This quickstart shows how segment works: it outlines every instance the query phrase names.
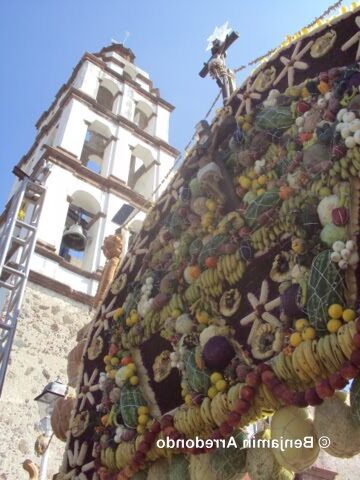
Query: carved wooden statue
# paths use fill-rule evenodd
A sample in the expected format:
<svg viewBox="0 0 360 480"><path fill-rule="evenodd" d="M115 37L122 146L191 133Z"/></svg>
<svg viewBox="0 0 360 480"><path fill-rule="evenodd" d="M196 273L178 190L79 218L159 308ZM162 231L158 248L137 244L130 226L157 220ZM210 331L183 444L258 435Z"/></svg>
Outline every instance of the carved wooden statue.
<svg viewBox="0 0 360 480"><path fill-rule="evenodd" d="M94 308L97 308L103 299L108 286L110 285L113 279L118 266L120 262L120 258L122 251L122 237L120 232L118 232L114 235L110 235L104 239L104 243L102 247L102 251L107 259L99 284L97 292L94 298L93 305Z"/></svg>

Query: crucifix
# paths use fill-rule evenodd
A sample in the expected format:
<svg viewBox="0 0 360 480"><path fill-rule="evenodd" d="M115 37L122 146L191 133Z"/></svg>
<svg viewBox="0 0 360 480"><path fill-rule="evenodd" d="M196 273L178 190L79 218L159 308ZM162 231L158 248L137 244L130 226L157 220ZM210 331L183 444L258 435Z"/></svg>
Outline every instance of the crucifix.
<svg viewBox="0 0 360 480"><path fill-rule="evenodd" d="M239 36L237 32L231 30L228 26L228 21L222 27L216 27L213 33L208 39L208 46L207 50L211 50L212 55L208 61L204 63L203 69L198 74L204 79L209 72L211 78L216 80L217 85L221 88L224 104L236 88L235 80L235 76L231 69L226 66L226 51Z"/></svg>

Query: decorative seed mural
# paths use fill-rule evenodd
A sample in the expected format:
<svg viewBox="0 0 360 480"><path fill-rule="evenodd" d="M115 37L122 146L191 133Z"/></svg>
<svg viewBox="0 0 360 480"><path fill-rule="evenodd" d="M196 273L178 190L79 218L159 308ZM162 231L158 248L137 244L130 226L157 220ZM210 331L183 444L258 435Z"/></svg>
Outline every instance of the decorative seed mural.
<svg viewBox="0 0 360 480"><path fill-rule="evenodd" d="M59 478L68 479L241 479L247 472L251 479L290 479L314 463L320 451L315 440L313 448L259 449L218 448L214 445L158 448L158 439L195 439L220 440L234 436L239 446L245 442L247 424L272 417L271 424L258 433L257 438L288 439L328 436L331 442L328 454L347 458L360 453L360 322L357 318L358 300L358 239L360 147L360 11L353 11L311 31L273 54L230 99L195 146L161 198L151 210L124 261L92 325L79 370L77 397L69 430L63 468ZM338 392L353 378L349 406ZM310 405L316 407L313 418L306 407Z"/></svg>

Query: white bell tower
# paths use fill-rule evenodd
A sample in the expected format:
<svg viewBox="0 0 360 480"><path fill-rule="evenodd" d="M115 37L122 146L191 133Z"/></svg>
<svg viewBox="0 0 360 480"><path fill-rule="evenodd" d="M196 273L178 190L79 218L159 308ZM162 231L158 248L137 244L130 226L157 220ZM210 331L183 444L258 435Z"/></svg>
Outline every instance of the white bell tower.
<svg viewBox="0 0 360 480"><path fill-rule="evenodd" d="M168 144L169 119L173 106L160 97L159 90L154 88L148 74L135 65L133 52L120 44L113 44L94 54L85 54L75 68L69 80L62 86L48 110L43 113L36 125L38 133L35 142L30 150L21 160L18 166L29 175L33 174L42 162L47 162L51 169L46 182L47 192L40 220L37 243L31 266L30 280L49 286L49 277L52 287L62 293L70 287L79 300L95 295L100 270L105 261L100 249L104 238L118 227L112 220L121 207L126 204L140 211L128 226L129 230L124 239L125 245L130 231L139 228L150 201L155 200L153 193L174 163L178 151ZM86 236L84 251L78 251L67 247L63 233L78 223Z"/></svg>
<svg viewBox="0 0 360 480"><path fill-rule="evenodd" d="M3 423L2 437L9 440L9 445L0 440L1 473L8 478L19 478L23 476L20 465L26 455L32 455L38 419L37 408L32 400L45 384L59 376L66 383L66 356L74 345L77 331L90 320L88 309L96 292L102 269L106 261L101 249L105 237L113 233L128 218L132 218L122 230L125 250L131 234L139 230L147 210L166 185L161 183L172 166L179 152L168 143L169 119L174 107L160 96L159 90L154 87L148 74L134 64L135 57L132 51L120 44L113 44L94 54L86 53L75 67L71 76L58 92L48 110L43 113L37 123L37 134L33 145L15 168L18 177L11 192L8 204L0 218L0 234L11 209L11 198L15 196L25 175L35 182L45 178L42 183L46 189L38 222L35 248L30 259L28 280L14 338L0 403L3 418L12 419ZM51 448L53 471L57 471L61 459L62 445L54 439ZM33 206L25 196L18 217L25 222L31 218ZM12 441L14 431L21 431L19 450ZM22 223L18 219L14 234L22 238Z"/></svg>

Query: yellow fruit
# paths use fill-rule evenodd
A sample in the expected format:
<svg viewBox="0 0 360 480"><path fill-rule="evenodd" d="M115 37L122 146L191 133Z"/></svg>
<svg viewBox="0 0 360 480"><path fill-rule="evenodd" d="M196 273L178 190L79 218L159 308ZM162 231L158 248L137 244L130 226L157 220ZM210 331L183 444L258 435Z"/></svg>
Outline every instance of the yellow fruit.
<svg viewBox="0 0 360 480"><path fill-rule="evenodd" d="M146 425L149 419L149 416L145 414L143 414L138 416L138 424L141 425Z"/></svg>
<svg viewBox="0 0 360 480"><path fill-rule="evenodd" d="M130 319L132 323L133 324L137 323L139 321L140 317L138 313L133 313L130 315Z"/></svg>
<svg viewBox="0 0 360 480"><path fill-rule="evenodd" d="M296 331L301 332L305 327L309 326L309 322L308 320L304 318L299 318L301 319L297 319L295 323L295 327Z"/></svg>
<svg viewBox="0 0 360 480"><path fill-rule="evenodd" d="M227 383L226 381L222 379L223 380L218 380L215 385L216 390L220 392L221 392L225 391L227 387Z"/></svg>
<svg viewBox="0 0 360 480"><path fill-rule="evenodd" d="M186 404L189 405L190 405L194 402L192 402L192 398L191 394L187 394L184 399Z"/></svg>
<svg viewBox="0 0 360 480"><path fill-rule="evenodd" d="M208 390L208 397L211 399L215 397L217 395L218 391L215 386L211 386Z"/></svg>
<svg viewBox="0 0 360 480"><path fill-rule="evenodd" d="M342 325L342 323L340 319L331 318L327 323L327 328L330 333L335 333Z"/></svg>
<svg viewBox="0 0 360 480"><path fill-rule="evenodd" d="M113 366L117 366L118 365L120 361L119 362L119 358L115 357L112 357L111 361L111 365Z"/></svg>
<svg viewBox="0 0 360 480"><path fill-rule="evenodd" d="M212 199L208 199L205 204L207 209L211 211L215 211L217 206L216 202Z"/></svg>
<svg viewBox="0 0 360 480"><path fill-rule="evenodd" d="M242 126L242 130L245 132L249 131L251 128L251 124L247 122L244 122Z"/></svg>
<svg viewBox="0 0 360 480"><path fill-rule="evenodd" d="M116 309L114 313L113 314L113 318L114 320L118 320L123 314L124 312L124 308L120 307L121 308Z"/></svg>
<svg viewBox="0 0 360 480"><path fill-rule="evenodd" d="M110 379L115 379L115 378L117 371L116 369L114 369L110 370L107 374L107 377Z"/></svg>
<svg viewBox="0 0 360 480"><path fill-rule="evenodd" d="M239 179L239 183L241 187L247 190L250 189L251 185L251 180L248 178L244 176L240 176Z"/></svg>
<svg viewBox="0 0 360 480"><path fill-rule="evenodd" d="M105 367L105 372L107 372L107 373L111 371L113 368L111 364L107 365Z"/></svg>
<svg viewBox="0 0 360 480"><path fill-rule="evenodd" d="M149 408L146 406L142 406L138 407L138 408L137 412L139 416L142 415L148 415L149 413Z"/></svg>
<svg viewBox="0 0 360 480"><path fill-rule="evenodd" d="M290 344L294 347L298 346L302 341L302 336L300 332L294 332L290 337Z"/></svg>
<svg viewBox="0 0 360 480"><path fill-rule="evenodd" d="M134 373L136 370L137 369L135 363L131 362L132 363L129 363L126 367L127 370Z"/></svg>
<svg viewBox="0 0 360 480"><path fill-rule="evenodd" d="M177 319L182 313L180 309L175 309L173 310L172 310L171 314L172 318Z"/></svg>
<svg viewBox="0 0 360 480"><path fill-rule="evenodd" d="M328 313L331 318L336 319L340 319L342 316L343 312L343 308L341 305L337 304L332 304L328 309Z"/></svg>
<svg viewBox="0 0 360 480"><path fill-rule="evenodd" d="M349 322L354 321L356 317L356 313L354 310L350 309L345 309L343 312L342 317L345 322Z"/></svg>
<svg viewBox="0 0 360 480"><path fill-rule="evenodd" d="M131 363L125 367L124 373L126 378L131 378L136 372L136 368L135 364Z"/></svg>
<svg viewBox="0 0 360 480"><path fill-rule="evenodd" d="M266 185L267 181L267 179L266 175L263 175L259 176L257 180L259 184L259 185L263 186Z"/></svg>
<svg viewBox="0 0 360 480"><path fill-rule="evenodd" d="M111 363L112 358L113 357L109 355L105 355L104 358L104 363L108 365Z"/></svg>
<svg viewBox="0 0 360 480"><path fill-rule="evenodd" d="M244 123L245 119L246 118L242 115L238 115L236 118L236 122L240 125L242 125Z"/></svg>
<svg viewBox="0 0 360 480"><path fill-rule="evenodd" d="M256 192L257 196L263 195L266 191L264 188L259 188Z"/></svg>
<svg viewBox="0 0 360 480"><path fill-rule="evenodd" d="M197 321L201 324L208 324L209 320L209 314L205 311L197 311L196 313L196 317Z"/></svg>
<svg viewBox="0 0 360 480"><path fill-rule="evenodd" d="M316 331L314 327L308 326L303 330L301 335L303 340L312 340L316 338Z"/></svg>
<svg viewBox="0 0 360 480"><path fill-rule="evenodd" d="M141 425L138 425L137 428L137 433L141 435L142 434L145 432L145 426Z"/></svg>
<svg viewBox="0 0 360 480"><path fill-rule="evenodd" d="M127 317L125 322L127 326L132 326L132 322L131 317Z"/></svg>
<svg viewBox="0 0 360 480"><path fill-rule="evenodd" d="M257 179L253 179L255 180L252 180L252 184L251 185L252 189L256 190L256 188L257 190L260 186Z"/></svg>
<svg viewBox="0 0 360 480"><path fill-rule="evenodd" d="M129 382L130 380L131 385L135 386L138 385L139 381L139 379L136 375L132 375L134 376L131 376Z"/></svg>
<svg viewBox="0 0 360 480"><path fill-rule="evenodd" d="M218 381L223 379L223 378L222 374L218 372L215 372L211 374L210 379L211 383L215 385Z"/></svg>

